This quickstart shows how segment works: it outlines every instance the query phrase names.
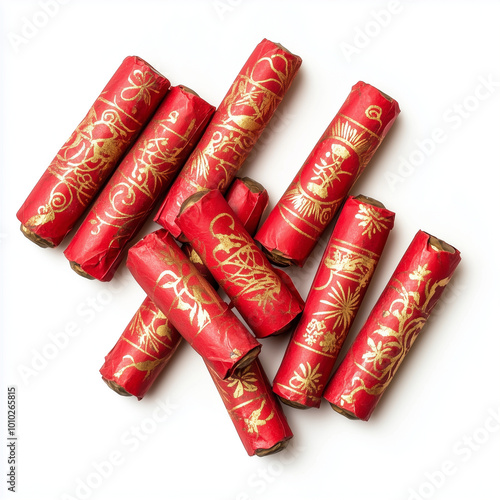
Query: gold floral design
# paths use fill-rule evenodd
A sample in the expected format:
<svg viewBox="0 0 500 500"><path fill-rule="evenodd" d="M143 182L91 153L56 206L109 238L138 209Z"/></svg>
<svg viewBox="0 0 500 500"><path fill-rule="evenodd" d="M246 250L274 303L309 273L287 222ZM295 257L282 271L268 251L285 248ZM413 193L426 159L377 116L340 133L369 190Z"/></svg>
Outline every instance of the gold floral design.
<svg viewBox="0 0 500 500"><path fill-rule="evenodd" d="M294 376L290 379L289 383L291 387L300 391L307 393L311 393L319 391L322 389L323 385L317 385L322 376L318 371L320 367L320 363L318 363L313 369L308 361L306 364L302 363L299 365L300 373L294 370Z"/></svg>
<svg viewBox="0 0 500 500"><path fill-rule="evenodd" d="M367 343L371 350L363 354L362 358L365 362L369 363L373 363L373 367L374 371L379 370L383 365L385 361L391 359L392 346L386 345L384 347L382 341L379 341L376 345L372 338L368 338Z"/></svg>
<svg viewBox="0 0 500 500"><path fill-rule="evenodd" d="M359 204L359 208L358 212L354 217L362 221L358 225L365 228L361 235L368 235L369 239L378 232L381 232L388 229L391 224L391 219L384 217L373 208L363 204Z"/></svg>
<svg viewBox="0 0 500 500"><path fill-rule="evenodd" d="M177 171L183 154L196 123L194 119L190 122L184 134L180 134L171 127L170 123L175 123L177 115L173 111L167 117L155 122L154 129L149 139L144 139L136 144L130 154L126 159L129 163L116 172L109 182L105 192L108 196L109 204L107 211L93 212L95 218L91 219L90 223L94 225L91 234L98 235L102 226L111 226L119 229L109 241L109 248L116 248L121 246L120 241L126 242L135 229L135 221L141 221L149 212L150 208L156 197L170 182Z"/></svg>
<svg viewBox="0 0 500 500"><path fill-rule="evenodd" d="M146 373L144 380L148 378L153 370L162 363L163 359L162 358L151 360L135 362L133 355L128 355L123 356L122 361L126 359L131 360L130 364L123 366L119 371L115 372L113 376L118 378L128 369L132 367L139 371L147 372Z"/></svg>
<svg viewBox="0 0 500 500"><path fill-rule="evenodd" d="M423 265L425 266L418 265L417 269L414 272L410 273L409 278L418 282L418 285L420 285L420 282L425 280L425 276L427 276L431 271L426 268L428 267L427 263Z"/></svg>
<svg viewBox="0 0 500 500"><path fill-rule="evenodd" d="M143 303L137 311L127 329L129 332L141 332L138 338L138 344L144 351L159 353L161 346L166 347L165 338L172 341L172 332L166 317L157 309L152 309ZM151 318L148 324L144 320L144 316ZM160 322L160 325L156 326L157 322Z"/></svg>
<svg viewBox="0 0 500 500"><path fill-rule="evenodd" d="M354 387L349 393L341 396L341 405L353 403L356 394L361 391L371 395L381 395L393 377L426 321L433 305L433 297L450 281L449 277L436 281L425 278L430 272L425 264L407 273L410 281L404 284L398 279L394 279L391 283L391 287L398 292L398 297L393 300L388 310L384 311L382 315L383 320L379 322L378 327L367 339L367 350L362 357L364 364L355 363L357 367L371 377L375 384L369 388L361 377L355 377L352 382ZM423 290L419 291L422 281L426 281ZM413 283L415 283L415 290L407 289ZM389 324L396 324L394 328Z"/></svg>
<svg viewBox="0 0 500 500"><path fill-rule="evenodd" d="M259 408L253 411L248 418L244 418L244 423L246 427L246 431L250 434L259 434L259 427L266 425L275 415L274 410L271 410L270 414L266 418L262 419L261 416L266 401L263 400Z"/></svg>
<svg viewBox="0 0 500 500"><path fill-rule="evenodd" d="M226 275L231 276L220 283L223 288L227 283L233 287L238 287L238 292L232 297L236 300L240 297L244 296L246 300L257 302L258 306L265 308L274 300L276 295L281 292L281 281L264 256L259 252L252 239L244 234L224 234L228 231L234 230L235 224L234 218L228 213L222 213L213 218L209 226L210 234L220 242L212 252L214 259L218 262L217 267L222 269L227 268ZM220 226L220 231L216 228Z"/></svg>
<svg viewBox="0 0 500 500"><path fill-rule="evenodd" d="M250 364L241 371L236 373L231 377L226 380L228 388L234 388L233 397L238 398L244 395L245 392L257 392L257 387L255 384L258 380L255 373L252 370L253 366L254 365Z"/></svg>
<svg viewBox="0 0 500 500"><path fill-rule="evenodd" d="M208 306L216 306L221 313L224 309L225 305L213 288L205 286L205 281L199 282L199 274L195 267L184 254L177 255L181 250L176 247L177 251L168 244L165 249L160 254L163 261L168 268L158 276L155 287L166 289L172 289L175 297L170 306L170 310L176 309L188 312L189 321L191 325L196 325L199 332L211 322L211 316L207 309Z"/></svg>
<svg viewBox="0 0 500 500"><path fill-rule="evenodd" d="M325 257L324 266L331 270L330 276L325 284L315 287L315 291L327 288L335 276L339 276L345 278L358 282L361 287L365 287L369 282L376 266L377 260L374 258L339 245L332 244L329 254Z"/></svg>
<svg viewBox="0 0 500 500"><path fill-rule="evenodd" d="M323 316L325 320L335 319L335 321L331 328L334 329L339 326L344 329L348 328L358 308L360 300L359 288L357 287L353 292L349 286L346 291L338 280L336 283L337 287L332 286L328 295L332 300L328 300L324 299L320 300L321 304L326 305L329 309L315 312L314 315L319 316Z"/></svg>
<svg viewBox="0 0 500 500"><path fill-rule="evenodd" d="M247 156L280 102L297 68L295 63L279 52L259 59L236 78L228 93L219 107L219 111L208 130L210 137L208 144L196 150L189 162L189 167L183 174L190 184L193 184L193 177L197 179L198 189L202 189L215 170L219 173L217 186L210 186L224 191ZM282 69L278 69L278 63L282 64ZM263 67L267 67L267 71L262 71ZM254 71L258 67L260 71Z"/></svg>
<svg viewBox="0 0 500 500"><path fill-rule="evenodd" d="M27 228L39 226L55 220L57 214L63 212L76 201L82 206L87 206L99 187L99 179L105 178L109 170L113 168L128 146L130 138L139 130L141 124L126 114L115 101L109 101L101 95L86 116L60 150L48 168L48 172L54 176L58 181L51 190L46 204L39 207L36 214L29 219L25 224ZM96 104L104 108L98 116L96 109ZM124 120L126 116L129 125L125 125Z"/></svg>
<svg viewBox="0 0 500 500"><path fill-rule="evenodd" d="M121 98L125 101L139 101L143 98L148 106L151 102L151 94L154 93L158 94L159 90L157 88L157 78L155 74L149 71L134 70L128 79L130 86L123 89L121 93Z"/></svg>
<svg viewBox="0 0 500 500"><path fill-rule="evenodd" d="M334 354L339 352L343 342L344 336L342 335L338 335L334 332L329 332L324 335L323 340L319 344L322 349L323 353Z"/></svg>

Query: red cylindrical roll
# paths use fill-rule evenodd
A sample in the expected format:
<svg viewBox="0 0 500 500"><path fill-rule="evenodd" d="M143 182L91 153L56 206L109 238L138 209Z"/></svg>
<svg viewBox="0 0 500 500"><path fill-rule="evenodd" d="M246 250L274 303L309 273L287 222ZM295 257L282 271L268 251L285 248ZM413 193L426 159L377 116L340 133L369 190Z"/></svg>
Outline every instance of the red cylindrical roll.
<svg viewBox="0 0 500 500"><path fill-rule="evenodd" d="M368 420L377 404L418 335L460 261L460 252L446 243L420 230L414 238L354 342L326 389L324 395L336 411L350 418Z"/></svg>
<svg viewBox="0 0 500 500"><path fill-rule="evenodd" d="M58 245L72 228L110 175L127 149L134 141L142 128L153 113L167 92L171 83L139 57L127 57L110 80L85 117L58 153L36 185L16 215L21 222L21 230L27 237L42 247L53 247Z"/></svg>
<svg viewBox="0 0 500 500"><path fill-rule="evenodd" d="M124 255L126 245L138 232L153 208L157 199L164 194L199 139L212 115L215 108L188 89L179 86L172 88L132 148L128 153L102 191L64 253L75 271L86 277L107 281L111 280Z"/></svg>
<svg viewBox="0 0 500 500"><path fill-rule="evenodd" d="M311 287L302 316L289 344L273 383L273 390L286 403L297 408L319 407L323 391L332 371L339 353L363 299L374 272L390 231L393 227L395 214L375 200L361 196L355 198L351 196L345 203L326 248Z"/></svg>
<svg viewBox="0 0 500 500"><path fill-rule="evenodd" d="M203 262L201 258L193 247L190 243L183 243L181 247L182 250L196 268L201 275L207 280L212 287L216 290L218 289L218 284L212 275L208 268Z"/></svg>
<svg viewBox="0 0 500 500"><path fill-rule="evenodd" d="M135 396L141 400L176 350L182 338L165 316L147 296L142 304L125 329L115 346L106 357L100 372L105 382L120 395Z"/></svg>
<svg viewBox="0 0 500 500"><path fill-rule="evenodd" d="M231 378L222 381L213 370L209 369L211 375L248 455L266 456L284 449L293 435L279 402L273 394L267 377L259 360L255 359L251 364L244 368L235 371Z"/></svg>
<svg viewBox="0 0 500 500"><path fill-rule="evenodd" d="M103 378L110 387L121 395L134 395L141 399L170 359L178 345L178 339L182 338L158 307L147 297L112 350L106 357L101 372ZM257 182L247 179L243 182L238 179L238 189L230 189L227 194L227 199L237 216L247 220L247 224L259 219L266 206L263 200L267 200L267 192ZM212 284L209 278L218 286L212 276L206 277L200 269L200 265L204 272L209 272L197 255L189 245L183 245L182 249L205 278ZM283 273L282 279L288 279L287 275ZM254 186L260 186L255 194ZM287 286L292 287L291 282L286 281Z"/></svg>
<svg viewBox="0 0 500 500"><path fill-rule="evenodd" d="M246 177L244 178L235 178L225 196L227 202L250 235L254 234L260 221L261 217L267 206L269 198L268 193L262 185L252 179ZM211 274L209 269L203 262L192 246L188 243L183 243L182 249L201 274L215 289L219 286Z"/></svg>
<svg viewBox="0 0 500 500"><path fill-rule="evenodd" d="M352 89L347 99L316 145L300 170L256 235L256 239L266 250L272 260L279 264L286 265L295 264L302 266L316 244L326 227L333 218L351 188L377 149L400 112L397 102L370 85L359 81Z"/></svg>
<svg viewBox="0 0 500 500"><path fill-rule="evenodd" d="M260 352L260 345L208 283L200 274L168 233L164 230L160 230L146 236L129 250L127 264L133 276L148 295L179 332L205 360L221 378L227 378L238 366L243 367L250 363Z"/></svg>
<svg viewBox="0 0 500 500"><path fill-rule="evenodd" d="M241 70L216 112L206 131L170 190L155 220L174 236L179 237L181 233L175 222L181 205L189 196L203 189L218 189L224 193L259 137L270 120L289 87L301 64L301 59L279 45L264 39L255 49Z"/></svg>
<svg viewBox="0 0 500 500"><path fill-rule="evenodd" d="M302 305L284 283L238 219L218 190L201 192L189 198L182 207L177 222L184 234L230 299L257 337L261 338L281 333L289 327L302 310Z"/></svg>
<svg viewBox="0 0 500 500"><path fill-rule="evenodd" d="M259 183L247 177L242 178L235 178L225 196L226 200L228 204L245 228L248 233L252 236L255 234L263 213L267 207L269 200L269 195L265 188Z"/></svg>

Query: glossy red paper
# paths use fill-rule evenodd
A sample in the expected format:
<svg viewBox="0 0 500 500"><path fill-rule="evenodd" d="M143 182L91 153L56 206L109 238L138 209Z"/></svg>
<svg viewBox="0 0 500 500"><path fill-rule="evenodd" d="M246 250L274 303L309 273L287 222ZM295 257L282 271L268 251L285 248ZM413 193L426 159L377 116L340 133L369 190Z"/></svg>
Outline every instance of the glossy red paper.
<svg viewBox="0 0 500 500"><path fill-rule="evenodd" d="M170 359L177 347L182 337L148 296L144 301L112 350L106 357L101 372L102 376L115 391L124 395L131 394L141 399ZM267 192L253 180L247 179L243 182L237 178L233 184L237 183L237 189L229 188L226 198L237 215L251 224L259 220L262 213L266 209ZM212 285L218 286L211 276L206 268L199 258L188 244L183 244L182 249L200 272ZM205 276L204 272L208 272L209 276ZM288 281L287 286L293 286Z"/></svg>
<svg viewBox="0 0 500 500"><path fill-rule="evenodd" d="M127 57L110 80L85 117L58 153L17 213L23 233L34 242L44 247L53 247L58 245L77 222L111 174L126 151L134 141L168 91L171 83L147 63L138 57Z"/></svg>
<svg viewBox="0 0 500 500"><path fill-rule="evenodd" d="M116 344L106 357L100 372L103 378L114 390L123 395L132 395L141 400L176 350L182 338L165 316L147 296L129 323Z"/></svg>
<svg viewBox="0 0 500 500"><path fill-rule="evenodd" d="M162 207L154 219L176 238L182 234L175 221L183 201L193 194L203 189L218 189L224 193L273 115L300 67L301 59L271 41L264 39L255 49L241 70L216 112L195 150L181 171L169 192Z"/></svg>
<svg viewBox="0 0 500 500"><path fill-rule="evenodd" d="M230 378L223 380L209 367L209 371L231 419L248 454L253 455L263 456L280 451L285 447L293 435L279 402L273 393L270 384L259 360L255 359L249 366L236 371Z"/></svg>
<svg viewBox="0 0 500 500"><path fill-rule="evenodd" d="M100 194L64 253L70 262L91 277L103 281L110 281L125 255L126 246L138 232L154 207L157 200L164 195L173 180L198 141L215 109L205 101L190 91L178 86L171 89L138 139L122 161Z"/></svg>
<svg viewBox="0 0 500 500"><path fill-rule="evenodd" d="M243 318L258 338L278 334L287 330L302 311L302 305L288 288L243 226L218 190L199 192L197 200L189 198L176 221L183 233L221 287L226 293Z"/></svg>
<svg viewBox="0 0 500 500"><path fill-rule="evenodd" d="M225 196L227 202L250 235L254 234L260 221L261 217L267 206L269 198L267 191L259 183L247 177L245 178L235 178ZM207 266L203 262L200 257L194 249L189 243L184 243L181 248L202 275L213 287L217 289L218 285Z"/></svg>
<svg viewBox="0 0 500 500"><path fill-rule="evenodd" d="M323 391L330 377L337 358L366 292L394 222L394 213L363 197L354 198L350 196L342 209L326 248L309 292L304 310L297 327L293 334L273 383L273 390L285 403L298 407L319 407Z"/></svg>
<svg viewBox="0 0 500 500"><path fill-rule="evenodd" d="M417 337L460 261L460 251L422 231L418 231L351 347L324 392L324 396L338 412L350 418L368 420L376 406Z"/></svg>
<svg viewBox="0 0 500 500"><path fill-rule="evenodd" d="M227 378L239 365L244 366L257 356L260 351L260 345L209 284L199 273L171 236L163 229L148 235L130 249L128 255L127 265L135 279L153 301L179 332L216 372L222 378Z"/></svg>
<svg viewBox="0 0 500 500"><path fill-rule="evenodd" d="M266 250L272 260L279 264L286 265L294 264L302 266L313 249L325 229L337 212L352 186L358 178L381 143L399 113L398 103L375 88L359 81L352 89L347 99L312 151L286 191L259 230L255 238Z"/></svg>

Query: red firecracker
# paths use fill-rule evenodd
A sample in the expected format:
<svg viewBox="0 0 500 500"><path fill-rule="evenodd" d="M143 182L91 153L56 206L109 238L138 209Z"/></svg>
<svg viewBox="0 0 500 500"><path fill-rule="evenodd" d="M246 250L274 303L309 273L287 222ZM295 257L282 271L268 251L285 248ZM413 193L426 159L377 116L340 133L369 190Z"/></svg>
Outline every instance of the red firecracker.
<svg viewBox="0 0 500 500"><path fill-rule="evenodd" d="M262 185L252 179L246 177L244 178L235 178L225 196L227 202L238 218L243 224L248 233L253 236L259 224L261 217L267 206L269 198L268 193ZM202 275L213 287L217 289L218 285L210 272L192 246L188 243L184 243L181 248Z"/></svg>
<svg viewBox="0 0 500 500"><path fill-rule="evenodd" d="M71 263L73 270L86 277L107 281L112 279L117 268L124 256L127 243L137 234L159 198L163 196L181 167L197 143L215 109L209 104L191 91L180 86L172 88L132 148L128 153L102 191L64 253Z"/></svg>
<svg viewBox="0 0 500 500"><path fill-rule="evenodd" d="M347 99L316 145L300 170L256 235L256 240L262 244L272 260L281 265L295 264L302 266L327 226L333 218L353 185L362 172L377 149L398 115L400 110L397 102L370 85L359 81L352 89Z"/></svg>
<svg viewBox="0 0 500 500"><path fill-rule="evenodd" d="M114 347L106 357L100 372L106 383L119 394L127 396L136 396L140 401L146 393L156 378L166 365L177 348L182 338L165 316L147 296Z"/></svg>
<svg viewBox="0 0 500 500"><path fill-rule="evenodd" d="M270 384L259 360L255 359L250 365L234 372L231 378L222 381L213 370L209 369L211 375L248 455L266 456L284 449L293 435L279 402L272 392Z"/></svg>
<svg viewBox="0 0 500 500"><path fill-rule="evenodd" d="M421 330L460 261L460 252L446 243L420 230L413 240L347 354L324 392L324 396L336 411L350 418L368 420L374 409Z"/></svg>
<svg viewBox="0 0 500 500"><path fill-rule="evenodd" d="M282 362L274 380L273 389L285 403L298 408L319 407L324 388L329 379L339 353L360 306L377 265L394 222L394 213L384 208L382 204L372 199L361 196L355 198L351 196L345 203L326 248L310 290L302 316L289 344Z"/></svg>
<svg viewBox="0 0 500 500"><path fill-rule="evenodd" d="M196 148L172 186L155 220L177 238L182 234L175 221L181 205L189 196L203 189L218 189L224 193L273 115L300 67L301 59L279 45L264 39L256 48L241 70L219 107Z"/></svg>
<svg viewBox="0 0 500 500"><path fill-rule="evenodd" d="M263 213L267 207L269 200L269 196L267 190L259 183L248 177L242 178L235 178L225 196L226 200L228 204L245 228L248 233L252 236L255 234Z"/></svg>
<svg viewBox="0 0 500 500"><path fill-rule="evenodd" d="M121 395L134 395L141 399L170 359L179 344L180 335L156 305L147 297L112 350L106 357L101 372L103 378L110 387ZM267 193L263 187L250 179L236 179L233 184L238 188L231 187L226 198L237 215L251 224L259 220L266 207ZM201 267L208 272L201 260L197 262L198 255L186 244L182 248L185 253L190 250L195 254L187 254L190 259L199 271ZM202 274L210 283L208 278ZM210 277L216 285L218 284Z"/></svg>
<svg viewBox="0 0 500 500"><path fill-rule="evenodd" d="M110 80L86 116L63 146L36 185L16 215L21 222L21 230L30 239L42 247L54 247L61 243L66 234L70 231L92 201L94 197L109 177L127 149L132 144L167 92L171 83L139 57L127 57Z"/></svg>
<svg viewBox="0 0 500 500"><path fill-rule="evenodd" d="M260 345L209 284L200 274L168 233L164 230L159 230L147 236L129 250L127 264L133 276L148 295L179 332L218 374L222 379L230 376L236 368L248 365L260 352Z"/></svg>
<svg viewBox="0 0 500 500"><path fill-rule="evenodd" d="M229 298L258 338L279 334L287 330L302 310L303 305L287 287L231 209L218 189L200 192L187 199L181 210L177 222L183 233Z"/></svg>

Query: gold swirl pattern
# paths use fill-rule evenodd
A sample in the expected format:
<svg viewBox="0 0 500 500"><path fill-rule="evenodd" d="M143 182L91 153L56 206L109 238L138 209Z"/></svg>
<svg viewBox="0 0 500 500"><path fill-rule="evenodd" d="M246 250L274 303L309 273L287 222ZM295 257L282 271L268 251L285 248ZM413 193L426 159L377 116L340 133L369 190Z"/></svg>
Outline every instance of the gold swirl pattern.
<svg viewBox="0 0 500 500"><path fill-rule="evenodd" d="M231 286L236 286L239 290L232 299L243 297L247 300L257 302L258 306L265 309L281 290L281 282L279 278L269 265L264 255L257 251L253 241L249 241L246 235L221 233L217 229L217 223L224 218L230 221L224 225L234 230L235 220L229 213L220 213L210 221L210 234L220 242L211 253L217 262L217 267L225 269L224 274L231 277L221 282L221 286L225 286L227 280Z"/></svg>
<svg viewBox="0 0 500 500"><path fill-rule="evenodd" d="M384 392L425 323L430 311L433 296L450 281L450 277L435 281L427 280L426 276L430 273L426 264L408 272L408 280L401 281L394 279L391 285L399 294L382 316L388 320L379 322L379 326L367 340L366 349L362 357L363 363L355 362L356 366L363 372L371 378L367 379L375 383L368 386L361 377L355 377L352 381L354 387L347 394L343 394L340 399L341 406L348 404L353 404L357 393L363 392L373 396L379 396ZM422 281L426 281L423 291L419 291L420 285ZM394 320L396 327L392 328L388 323Z"/></svg>

